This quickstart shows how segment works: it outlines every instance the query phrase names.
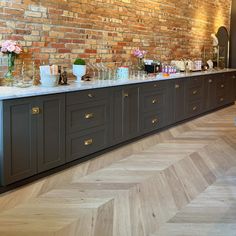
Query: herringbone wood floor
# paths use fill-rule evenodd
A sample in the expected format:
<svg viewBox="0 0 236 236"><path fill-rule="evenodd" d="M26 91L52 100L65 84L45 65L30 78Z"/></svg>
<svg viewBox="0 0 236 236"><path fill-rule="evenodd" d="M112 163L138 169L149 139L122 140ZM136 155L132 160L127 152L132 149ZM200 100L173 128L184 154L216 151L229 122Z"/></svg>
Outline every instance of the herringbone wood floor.
<svg viewBox="0 0 236 236"><path fill-rule="evenodd" d="M0 197L0 235L49 236L147 236L208 236L212 235L223 236L235 236L236 222L236 129L234 122L236 115L236 105L229 107L144 139L57 174L49 177Z"/></svg>

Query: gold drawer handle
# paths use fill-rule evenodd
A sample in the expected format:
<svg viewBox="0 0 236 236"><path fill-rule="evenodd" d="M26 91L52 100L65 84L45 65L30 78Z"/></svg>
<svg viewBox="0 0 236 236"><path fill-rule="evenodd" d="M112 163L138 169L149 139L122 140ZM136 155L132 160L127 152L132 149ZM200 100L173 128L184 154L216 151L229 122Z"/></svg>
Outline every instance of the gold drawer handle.
<svg viewBox="0 0 236 236"><path fill-rule="evenodd" d="M224 98L220 98L220 102L223 102L224 100Z"/></svg>
<svg viewBox="0 0 236 236"><path fill-rule="evenodd" d="M157 118L153 118L155 119L152 119L152 124L157 124L158 123L158 119Z"/></svg>
<svg viewBox="0 0 236 236"><path fill-rule="evenodd" d="M87 146L92 145L93 141L93 139L89 139L84 141L84 145Z"/></svg>
<svg viewBox="0 0 236 236"><path fill-rule="evenodd" d="M85 116L85 119L89 119L94 118L94 114L92 113L87 113L89 114L85 114L84 118Z"/></svg>
<svg viewBox="0 0 236 236"><path fill-rule="evenodd" d="M155 88L159 85L156 84L154 84L154 88Z"/></svg>
<svg viewBox="0 0 236 236"><path fill-rule="evenodd" d="M225 87L223 83L221 86L221 88L224 88Z"/></svg>
<svg viewBox="0 0 236 236"><path fill-rule="evenodd" d="M94 97L90 92L88 95L89 98L93 98Z"/></svg>
<svg viewBox="0 0 236 236"><path fill-rule="evenodd" d="M211 83L213 82L212 79L209 79L208 82Z"/></svg>
<svg viewBox="0 0 236 236"><path fill-rule="evenodd" d="M152 104L155 104L159 101L157 99L153 99L152 102Z"/></svg>
<svg viewBox="0 0 236 236"><path fill-rule="evenodd" d="M193 95L196 95L198 91L196 90L194 90L193 93Z"/></svg>
<svg viewBox="0 0 236 236"><path fill-rule="evenodd" d="M175 86L176 89L179 89L180 87L179 83L178 85L177 83Z"/></svg>
<svg viewBox="0 0 236 236"><path fill-rule="evenodd" d="M129 96L129 94L128 93L124 93L124 98L128 98Z"/></svg>
<svg viewBox="0 0 236 236"><path fill-rule="evenodd" d="M234 80L236 77L234 74L232 77Z"/></svg>
<svg viewBox="0 0 236 236"><path fill-rule="evenodd" d="M193 108L193 111L196 111L197 109L197 107L195 105Z"/></svg>
<svg viewBox="0 0 236 236"><path fill-rule="evenodd" d="M40 108L38 107L32 107L31 112L32 115L35 115L40 114Z"/></svg>

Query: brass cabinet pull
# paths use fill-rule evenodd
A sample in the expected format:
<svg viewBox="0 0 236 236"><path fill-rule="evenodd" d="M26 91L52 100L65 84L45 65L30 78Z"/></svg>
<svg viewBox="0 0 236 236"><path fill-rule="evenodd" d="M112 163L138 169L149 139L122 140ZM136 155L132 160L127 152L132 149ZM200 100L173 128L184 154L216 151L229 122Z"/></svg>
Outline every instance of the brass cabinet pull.
<svg viewBox="0 0 236 236"><path fill-rule="evenodd" d="M40 108L38 107L32 107L31 112L32 115L35 115L40 114Z"/></svg>
<svg viewBox="0 0 236 236"><path fill-rule="evenodd" d="M223 84L221 84L221 88L224 88L226 86Z"/></svg>
<svg viewBox="0 0 236 236"><path fill-rule="evenodd" d="M224 100L224 98L220 98L220 102L223 102Z"/></svg>
<svg viewBox="0 0 236 236"><path fill-rule="evenodd" d="M155 88L159 85L156 84L154 84L154 88Z"/></svg>
<svg viewBox="0 0 236 236"><path fill-rule="evenodd" d="M153 99L152 102L152 104L155 104L159 101L157 99Z"/></svg>
<svg viewBox="0 0 236 236"><path fill-rule="evenodd" d="M128 93L124 93L124 98L130 97L129 96L129 94Z"/></svg>
<svg viewBox="0 0 236 236"><path fill-rule="evenodd" d="M155 119L152 119L152 124L157 124L158 123L158 119L157 118L153 118Z"/></svg>
<svg viewBox="0 0 236 236"><path fill-rule="evenodd" d="M197 107L195 105L193 108L193 111L196 111L197 109Z"/></svg>
<svg viewBox="0 0 236 236"><path fill-rule="evenodd" d="M236 77L234 74L232 77L234 80Z"/></svg>
<svg viewBox="0 0 236 236"><path fill-rule="evenodd" d="M84 118L85 116L85 119L89 119L94 118L94 114L92 113L89 113L85 114Z"/></svg>
<svg viewBox="0 0 236 236"><path fill-rule="evenodd" d="M208 82L211 83L213 82L212 79L209 79Z"/></svg>
<svg viewBox="0 0 236 236"><path fill-rule="evenodd" d="M93 98L94 97L90 92L88 95L89 98Z"/></svg>
<svg viewBox="0 0 236 236"><path fill-rule="evenodd" d="M193 93L193 95L196 95L198 91L196 90L194 90Z"/></svg>
<svg viewBox="0 0 236 236"><path fill-rule="evenodd" d="M89 139L84 141L84 145L87 146L92 145L93 141L93 139Z"/></svg>
<svg viewBox="0 0 236 236"><path fill-rule="evenodd" d="M176 89L179 89L180 87L179 83L178 85L177 83L175 86Z"/></svg>

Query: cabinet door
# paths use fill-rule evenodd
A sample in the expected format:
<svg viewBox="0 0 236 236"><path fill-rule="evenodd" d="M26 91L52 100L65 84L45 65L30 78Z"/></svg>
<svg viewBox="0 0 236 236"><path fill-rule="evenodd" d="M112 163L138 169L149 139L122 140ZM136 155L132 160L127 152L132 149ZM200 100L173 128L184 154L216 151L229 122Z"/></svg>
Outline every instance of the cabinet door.
<svg viewBox="0 0 236 236"><path fill-rule="evenodd" d="M56 95L42 96L37 99L37 103L40 110L38 117L38 172L40 172L48 170L61 165L65 163L65 94Z"/></svg>
<svg viewBox="0 0 236 236"><path fill-rule="evenodd" d="M174 122L177 122L182 120L185 119L186 115L185 117L185 81L182 79L176 79L172 84L173 92L173 96L174 102L173 100L174 108Z"/></svg>
<svg viewBox="0 0 236 236"><path fill-rule="evenodd" d="M113 105L111 109L112 109L112 118L113 122L111 134L112 138L112 144L116 144L122 141L123 137L123 94L122 89L114 89L113 96Z"/></svg>
<svg viewBox="0 0 236 236"><path fill-rule="evenodd" d="M113 140L113 144L116 144L138 135L139 129L139 90L137 86L127 86L127 87L115 89L114 91L113 112L113 129L112 134Z"/></svg>
<svg viewBox="0 0 236 236"><path fill-rule="evenodd" d="M29 98L25 99L16 99L4 101L3 106L3 135L4 139L3 144L3 149L4 155L2 161L3 172L4 177L3 184L6 185L31 176L37 173L37 162L36 164L37 154L36 152L37 148L37 116L32 115L31 111L33 106L33 99Z"/></svg>
<svg viewBox="0 0 236 236"><path fill-rule="evenodd" d="M214 76L209 76L207 79L206 77L204 82L205 84L205 93L206 99L205 103L206 109L207 111L215 108L216 106L216 86L217 78L213 77Z"/></svg>
<svg viewBox="0 0 236 236"><path fill-rule="evenodd" d="M139 88L135 86L130 86L132 87L128 87L123 90L123 131L124 137L125 139L129 139L134 137L138 135L139 129Z"/></svg>

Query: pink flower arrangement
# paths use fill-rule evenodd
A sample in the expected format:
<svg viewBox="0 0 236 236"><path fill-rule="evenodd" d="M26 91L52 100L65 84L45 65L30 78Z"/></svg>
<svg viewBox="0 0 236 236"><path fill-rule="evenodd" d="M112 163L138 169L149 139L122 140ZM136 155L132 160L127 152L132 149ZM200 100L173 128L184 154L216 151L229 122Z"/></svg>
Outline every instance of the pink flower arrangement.
<svg viewBox="0 0 236 236"><path fill-rule="evenodd" d="M1 52L7 54L11 53L20 54L22 51L22 49L20 45L15 41L9 40L4 41L1 45Z"/></svg>
<svg viewBox="0 0 236 236"><path fill-rule="evenodd" d="M135 49L133 53L134 56L138 58L144 58L144 57L147 53L147 51L138 49Z"/></svg>

